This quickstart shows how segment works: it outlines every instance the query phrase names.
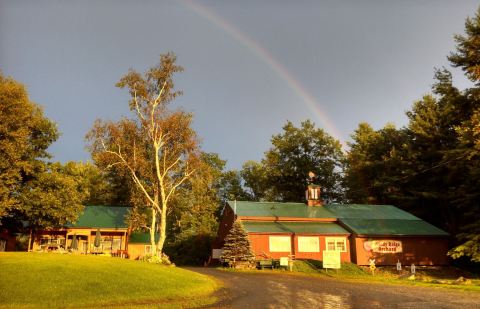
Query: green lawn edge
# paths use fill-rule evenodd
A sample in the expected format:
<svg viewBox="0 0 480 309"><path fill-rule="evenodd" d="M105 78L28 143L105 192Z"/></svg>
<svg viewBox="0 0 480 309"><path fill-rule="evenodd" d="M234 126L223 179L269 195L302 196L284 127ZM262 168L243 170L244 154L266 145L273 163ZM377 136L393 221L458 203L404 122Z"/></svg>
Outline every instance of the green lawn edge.
<svg viewBox="0 0 480 309"><path fill-rule="evenodd" d="M90 307L113 307L132 308L136 307L149 308L192 308L206 306L214 303L218 300L213 294L222 286L219 281L208 276L180 268L109 257L74 255L69 254L4 252L0 254L0 268L2 272L0 279L0 308L13 308L62 307L67 308Z"/></svg>

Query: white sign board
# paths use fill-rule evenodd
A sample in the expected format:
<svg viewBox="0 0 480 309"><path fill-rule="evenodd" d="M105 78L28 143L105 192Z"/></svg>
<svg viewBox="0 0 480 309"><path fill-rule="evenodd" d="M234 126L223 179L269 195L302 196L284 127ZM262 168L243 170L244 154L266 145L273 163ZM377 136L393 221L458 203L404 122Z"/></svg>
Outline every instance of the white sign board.
<svg viewBox="0 0 480 309"><path fill-rule="evenodd" d="M340 252L338 251L325 251L324 249L323 254L323 268L341 269L341 265Z"/></svg>
<svg viewBox="0 0 480 309"><path fill-rule="evenodd" d="M289 259L288 257L280 257L280 266L283 266L288 267L288 263Z"/></svg>
<svg viewBox="0 0 480 309"><path fill-rule="evenodd" d="M366 241L364 244L364 248L366 251L370 251L378 253L401 253L402 251L402 242L398 240L373 240L371 241Z"/></svg>
<svg viewBox="0 0 480 309"><path fill-rule="evenodd" d="M270 236L269 239L269 251L272 252L290 252L291 250L291 237L289 236Z"/></svg>
<svg viewBox="0 0 480 309"><path fill-rule="evenodd" d="M319 237L305 237L299 236L298 239L298 251L301 252L320 252L319 239Z"/></svg>

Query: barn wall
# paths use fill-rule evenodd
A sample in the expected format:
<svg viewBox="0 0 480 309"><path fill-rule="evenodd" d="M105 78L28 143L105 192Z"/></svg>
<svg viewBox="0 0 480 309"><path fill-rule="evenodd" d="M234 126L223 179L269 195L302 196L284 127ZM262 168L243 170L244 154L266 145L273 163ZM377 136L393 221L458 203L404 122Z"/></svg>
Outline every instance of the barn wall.
<svg viewBox="0 0 480 309"><path fill-rule="evenodd" d="M369 259L374 258L376 265L395 265L399 261L404 265L409 265L413 263L416 265L448 265L448 259L447 255L448 249L448 239L440 237L356 237L352 237L353 241L352 245L356 253L356 258L352 260L359 265L369 265ZM397 240L402 242L402 252L398 253L380 253L365 250L365 242L371 240Z"/></svg>
<svg viewBox="0 0 480 309"><path fill-rule="evenodd" d="M224 242L224 240L231 228L235 219L235 215L232 209L227 205L226 204L223 214L218 230L216 239L213 241L212 246L213 249L219 249L223 248Z"/></svg>
<svg viewBox="0 0 480 309"><path fill-rule="evenodd" d="M326 244L325 237L346 237L346 252L341 252L341 262L350 262L350 243L347 235L317 235L307 234L295 235L293 241L294 247L292 251L286 252L270 252L269 243L269 236L293 236L290 234L267 234L249 233L252 249L255 255L255 259L265 259L269 258L278 259L281 257L287 257L293 251L296 259L308 259L323 260L323 252L326 248ZM320 245L320 252L298 252L298 236L318 236L320 239L319 243Z"/></svg>

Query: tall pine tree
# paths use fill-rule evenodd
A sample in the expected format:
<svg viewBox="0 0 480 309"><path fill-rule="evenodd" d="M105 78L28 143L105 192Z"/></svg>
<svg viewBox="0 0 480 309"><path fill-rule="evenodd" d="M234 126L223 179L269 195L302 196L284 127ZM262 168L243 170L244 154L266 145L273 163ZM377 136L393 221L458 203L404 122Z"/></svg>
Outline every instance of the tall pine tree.
<svg viewBox="0 0 480 309"><path fill-rule="evenodd" d="M248 235L243 226L240 220L236 220L233 224L229 232L226 236L222 254L220 258L225 261L229 262L229 265L234 266L238 262L249 262L253 266L255 258L251 248L250 242L248 238Z"/></svg>

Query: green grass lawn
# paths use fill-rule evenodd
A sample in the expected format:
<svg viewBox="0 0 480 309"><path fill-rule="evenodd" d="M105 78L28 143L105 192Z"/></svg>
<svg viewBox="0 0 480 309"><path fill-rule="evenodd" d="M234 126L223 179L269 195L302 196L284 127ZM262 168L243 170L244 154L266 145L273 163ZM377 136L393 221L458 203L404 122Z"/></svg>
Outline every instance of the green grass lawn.
<svg viewBox="0 0 480 309"><path fill-rule="evenodd" d="M219 283L208 277L200 274L178 268L110 257L57 254L53 253L34 253L6 252L0 254L0 308L37 307L77 307L81 306L92 307L108 306L115 307L148 307L175 308L196 307L212 303L216 300L211 294L219 287Z"/></svg>

